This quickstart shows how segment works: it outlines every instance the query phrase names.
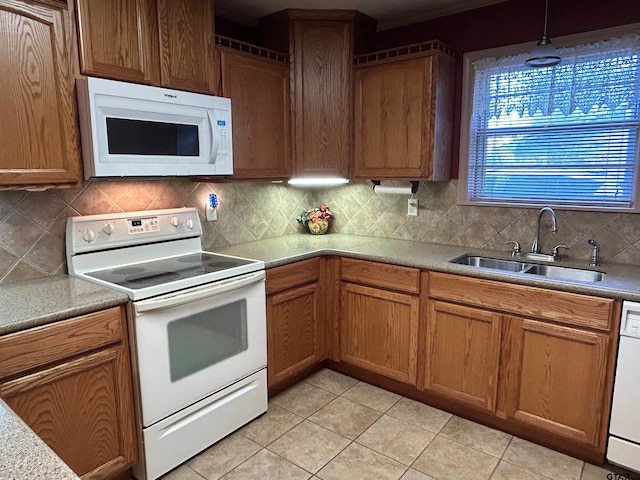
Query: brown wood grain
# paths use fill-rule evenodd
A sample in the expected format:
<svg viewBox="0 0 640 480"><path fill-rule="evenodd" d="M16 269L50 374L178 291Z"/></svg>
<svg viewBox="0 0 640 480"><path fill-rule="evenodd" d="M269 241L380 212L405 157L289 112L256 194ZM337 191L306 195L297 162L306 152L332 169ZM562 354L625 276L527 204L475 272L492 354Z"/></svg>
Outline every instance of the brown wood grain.
<svg viewBox="0 0 640 480"><path fill-rule="evenodd" d="M615 301L611 299L522 285L518 285L495 281L440 273L430 273L430 297L497 310L518 315L542 318L546 320L575 325L606 331L611 329Z"/></svg>
<svg viewBox="0 0 640 480"><path fill-rule="evenodd" d="M320 287L319 282L300 286L268 297L267 302L268 334L268 376L270 385L275 384L323 360L323 324L318 314L320 299Z"/></svg>
<svg viewBox="0 0 640 480"><path fill-rule="evenodd" d="M113 312L120 314L121 309L110 309L108 315L86 316L58 322L59 331L50 338L46 338L51 329L32 329L36 334L35 339L30 330L10 335L26 335L24 342L18 342L26 352L23 357L31 358L41 350L46 360L46 367L6 381L0 381L0 397L83 479L107 479L125 470L137 462L137 448L128 343L125 329L123 328L124 316L118 317L121 323L117 329L113 329ZM68 343L77 339L81 342L92 338L96 341L96 347L89 353L78 356L78 349L68 348ZM104 334L96 334L95 330L120 333L119 342L106 345L100 342ZM102 329L94 325L82 335L78 330L78 320L90 323L100 318L104 324ZM65 338L61 333L66 327L75 333ZM60 355L56 362L50 362L52 351ZM0 349L4 355L4 344Z"/></svg>
<svg viewBox="0 0 640 480"><path fill-rule="evenodd" d="M59 322L9 334L0 337L0 379L5 379L47 364L115 343L121 342L122 336L121 316L122 312L121 307L115 307L110 309Z"/></svg>
<svg viewBox="0 0 640 480"><path fill-rule="evenodd" d="M156 0L76 0L77 20L79 36L81 70L83 74L100 76L115 79L158 85L160 81L159 47Z"/></svg>
<svg viewBox="0 0 640 480"><path fill-rule="evenodd" d="M495 411L500 351L501 315L493 312L436 301L431 301L427 326L427 334L425 378L425 388L468 404L491 411Z"/></svg>
<svg viewBox="0 0 640 480"><path fill-rule="evenodd" d="M312 282L317 282L320 278L320 258L316 257L311 259L300 261L285 265L267 269L266 272L266 291L267 295L271 294L297 286Z"/></svg>
<svg viewBox="0 0 640 480"><path fill-rule="evenodd" d="M431 180L448 180L451 152L451 122L453 111L453 90L452 79L454 64L450 58L434 50L415 55L360 64L354 71L354 149L353 176L357 178Z"/></svg>
<svg viewBox="0 0 640 480"><path fill-rule="evenodd" d="M610 341L608 335L531 320L513 318L509 319L513 343L510 360L515 372L510 378L512 383L507 387L506 412L508 416L526 424L558 434L572 440L598 446L604 405L604 388L607 380L608 348Z"/></svg>
<svg viewBox="0 0 640 480"><path fill-rule="evenodd" d="M203 93L216 94L218 71L218 67L215 63L215 40L213 6L212 0L157 0L160 43L161 82L163 86Z"/></svg>
<svg viewBox="0 0 640 480"><path fill-rule="evenodd" d="M2 60L3 94L0 99L0 186L52 184L76 184L80 179L81 165L74 86L75 53L73 35L75 31L68 10L15 0L0 0L0 56Z"/></svg>
<svg viewBox="0 0 640 480"><path fill-rule="evenodd" d="M415 296L343 282L341 301L341 360L373 371L416 386L417 370L419 307L419 298Z"/></svg>
<svg viewBox="0 0 640 480"><path fill-rule="evenodd" d="M347 176L351 150L352 58L352 23L347 21L293 20L293 62L292 67L293 77L292 86L293 109L294 176Z"/></svg>
<svg viewBox="0 0 640 480"><path fill-rule="evenodd" d="M218 47L221 60L222 80L222 95L231 98L234 139L233 147L234 163L233 178L281 178L290 177L292 168L290 151L291 143L290 110L289 65L222 47Z"/></svg>
<svg viewBox="0 0 640 480"><path fill-rule="evenodd" d="M373 286L382 287L386 289L395 290L416 294L420 292L420 270L413 268L381 263L360 260L347 258L341 258L341 278L348 281Z"/></svg>

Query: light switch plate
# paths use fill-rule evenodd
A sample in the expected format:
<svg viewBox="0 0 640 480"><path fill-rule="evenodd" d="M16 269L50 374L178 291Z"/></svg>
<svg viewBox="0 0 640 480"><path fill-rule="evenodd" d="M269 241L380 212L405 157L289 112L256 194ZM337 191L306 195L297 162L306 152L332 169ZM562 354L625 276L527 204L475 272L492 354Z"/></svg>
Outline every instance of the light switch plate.
<svg viewBox="0 0 640 480"><path fill-rule="evenodd" d="M411 198L409 199L408 200L408 206L407 215L410 216L418 216L418 205L419 203L417 198Z"/></svg>

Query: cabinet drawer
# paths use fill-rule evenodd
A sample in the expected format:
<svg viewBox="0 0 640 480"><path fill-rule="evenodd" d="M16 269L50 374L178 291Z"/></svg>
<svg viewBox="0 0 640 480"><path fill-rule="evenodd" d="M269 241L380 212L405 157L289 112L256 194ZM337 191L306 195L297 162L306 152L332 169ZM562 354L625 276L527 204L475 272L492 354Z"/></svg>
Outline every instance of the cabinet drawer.
<svg viewBox="0 0 640 480"><path fill-rule="evenodd" d="M68 358L107 345L120 342L123 336L121 318L121 307L115 307L110 309L10 334L0 337L0 379L12 376L31 369Z"/></svg>
<svg viewBox="0 0 640 480"><path fill-rule="evenodd" d="M344 280L362 284L396 290L415 294L419 293L420 277L420 273L419 269L386 264L345 258L341 258L341 279Z"/></svg>
<svg viewBox="0 0 640 480"><path fill-rule="evenodd" d="M517 315L539 318L606 331L611 329L612 314L614 310L615 300L567 292L558 291L536 287L510 284L490 280L438 273L430 273L429 292L430 297L512 313Z"/></svg>
<svg viewBox="0 0 640 480"><path fill-rule="evenodd" d="M267 269L266 274L266 294L269 295L283 290L315 281L319 280L320 272L320 258L313 258L278 267Z"/></svg>

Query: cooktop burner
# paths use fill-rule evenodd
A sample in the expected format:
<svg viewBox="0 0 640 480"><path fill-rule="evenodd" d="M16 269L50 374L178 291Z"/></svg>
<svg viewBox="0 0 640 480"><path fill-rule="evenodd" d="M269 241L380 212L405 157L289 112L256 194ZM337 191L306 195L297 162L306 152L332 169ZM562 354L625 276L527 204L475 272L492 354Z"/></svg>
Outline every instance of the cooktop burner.
<svg viewBox="0 0 640 480"><path fill-rule="evenodd" d="M129 266L88 272L86 275L131 289L139 289L163 284L175 281L204 275L253 263L252 260L230 257L208 253L196 253L144 262Z"/></svg>

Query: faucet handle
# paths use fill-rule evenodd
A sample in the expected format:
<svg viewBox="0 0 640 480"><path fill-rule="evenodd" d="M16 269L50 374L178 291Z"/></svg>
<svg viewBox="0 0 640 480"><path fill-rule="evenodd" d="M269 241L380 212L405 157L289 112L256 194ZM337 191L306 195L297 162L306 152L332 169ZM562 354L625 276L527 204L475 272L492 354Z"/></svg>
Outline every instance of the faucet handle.
<svg viewBox="0 0 640 480"><path fill-rule="evenodd" d="M570 248L569 247L563 244L559 244L561 245L556 245L553 249L552 255L554 258L555 259L559 260L561 256L559 249L563 248L564 249L568 250Z"/></svg>
<svg viewBox="0 0 640 480"><path fill-rule="evenodd" d="M518 241L509 241L505 243L509 244L507 245L513 244L512 256L514 256L520 253L521 253L521 247Z"/></svg>

